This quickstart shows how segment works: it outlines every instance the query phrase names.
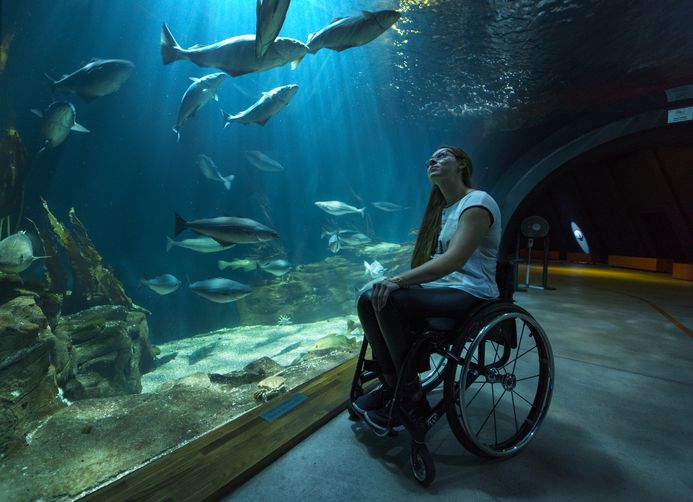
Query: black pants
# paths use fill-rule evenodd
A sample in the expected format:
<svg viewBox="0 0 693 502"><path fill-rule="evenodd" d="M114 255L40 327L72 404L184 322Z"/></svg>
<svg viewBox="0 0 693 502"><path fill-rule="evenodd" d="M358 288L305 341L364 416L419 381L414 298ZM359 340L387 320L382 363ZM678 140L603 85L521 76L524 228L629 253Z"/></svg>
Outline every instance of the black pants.
<svg viewBox="0 0 693 502"><path fill-rule="evenodd" d="M380 312L375 311L371 301L372 290L365 291L359 298L357 305L358 315L374 356L384 374L398 375L409 350L413 344L411 328L423 319L429 317L444 317L456 319L463 319L472 307L483 300L463 291L453 288L418 288L397 288L389 296L385 307ZM408 382L414 380L414 374L404 375L404 381ZM412 367L410 373L414 373L416 368Z"/></svg>

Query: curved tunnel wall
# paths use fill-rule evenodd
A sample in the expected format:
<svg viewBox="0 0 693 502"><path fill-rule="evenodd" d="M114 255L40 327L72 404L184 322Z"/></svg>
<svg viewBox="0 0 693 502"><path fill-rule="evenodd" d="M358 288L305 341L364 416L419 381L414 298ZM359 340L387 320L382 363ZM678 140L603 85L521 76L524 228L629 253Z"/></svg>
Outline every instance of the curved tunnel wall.
<svg viewBox="0 0 693 502"><path fill-rule="evenodd" d="M587 237L592 252L605 260L608 253L669 258L679 261L693 262L693 169L693 136L691 122L668 124L666 108L642 113L583 132L577 132L578 124L570 124L542 142L511 165L490 191L500 204L504 225L504 232L501 250L503 256L512 255L522 217L537 214L545 217L551 225L551 248L563 252L580 251L570 228L570 221L577 221Z"/></svg>

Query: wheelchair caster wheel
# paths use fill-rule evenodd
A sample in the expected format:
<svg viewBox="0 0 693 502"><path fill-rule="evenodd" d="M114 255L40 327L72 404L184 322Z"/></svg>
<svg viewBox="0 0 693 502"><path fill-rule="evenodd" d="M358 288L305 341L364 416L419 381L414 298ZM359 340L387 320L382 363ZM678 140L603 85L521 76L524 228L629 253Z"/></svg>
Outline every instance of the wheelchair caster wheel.
<svg viewBox="0 0 693 502"><path fill-rule="evenodd" d="M435 477L435 465L432 457L426 446L423 444L412 443L410 458L410 463L414 477L422 486L426 487L431 484Z"/></svg>

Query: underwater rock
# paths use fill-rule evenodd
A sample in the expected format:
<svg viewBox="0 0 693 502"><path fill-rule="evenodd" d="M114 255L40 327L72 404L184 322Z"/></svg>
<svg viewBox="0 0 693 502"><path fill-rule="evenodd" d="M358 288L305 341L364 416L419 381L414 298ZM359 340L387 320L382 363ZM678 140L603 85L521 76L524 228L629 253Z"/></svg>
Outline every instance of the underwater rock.
<svg viewBox="0 0 693 502"><path fill-rule="evenodd" d="M269 357L265 356L246 365L243 370L238 370L223 374L212 373L208 374L209 379L212 383L227 384L225 385L237 386L251 384L262 380L283 370L283 366L277 363Z"/></svg>
<svg viewBox="0 0 693 502"><path fill-rule="evenodd" d="M51 362L51 353L55 343L55 338L45 316L37 304L33 296L19 296L0 306L0 455L18 448L23 447L25 435L38 420L65 406L58 396L59 392L54 368Z"/></svg>
<svg viewBox="0 0 693 502"><path fill-rule="evenodd" d="M60 377L59 381L64 388L66 396L72 400L137 393L141 392L141 374L154 369L156 350L148 341L148 328L144 313L131 311L122 306L104 305L90 308L73 315L61 317L56 328L56 338L69 340L75 354L71 359L63 354L63 367L57 366ZM65 371L66 364L72 364L74 371Z"/></svg>
<svg viewBox="0 0 693 502"><path fill-rule="evenodd" d="M46 201L42 199L48 231L53 242L66 251L70 265L73 282L73 288L71 294L65 296L64 303L64 309L68 312L75 312L98 305L120 305L131 309L135 308L131 299L126 295L122 284L115 276L111 269L101 264L102 259L95 247L81 221L77 217L73 207L69 212L69 218L71 229L67 229L51 212ZM62 268L56 260L58 253L54 253L52 258L45 261L50 284L59 292L65 290L66 280L58 271ZM55 251L55 246L45 242L49 239L41 237L47 252L51 250Z"/></svg>
<svg viewBox="0 0 693 502"><path fill-rule="evenodd" d="M45 315L52 330L56 327L57 319L60 314L62 305L62 296L46 289L47 284L24 280L17 274L8 274L4 275L0 274L0 305L20 296L32 296Z"/></svg>

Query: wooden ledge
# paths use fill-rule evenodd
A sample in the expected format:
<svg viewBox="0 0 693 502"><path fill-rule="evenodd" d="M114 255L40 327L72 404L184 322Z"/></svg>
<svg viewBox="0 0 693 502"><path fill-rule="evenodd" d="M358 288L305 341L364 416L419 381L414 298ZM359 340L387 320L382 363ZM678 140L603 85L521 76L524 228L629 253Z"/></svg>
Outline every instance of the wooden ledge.
<svg viewBox="0 0 693 502"><path fill-rule="evenodd" d="M353 358L284 395L257 408L158 459L95 491L80 500L94 501L109 500L145 500L149 501L180 500L217 500L239 486L346 408L357 359Z"/></svg>
<svg viewBox="0 0 693 502"><path fill-rule="evenodd" d="M608 265L610 266L657 272L671 273L672 271L673 260L669 259L642 257L612 255L608 255Z"/></svg>

